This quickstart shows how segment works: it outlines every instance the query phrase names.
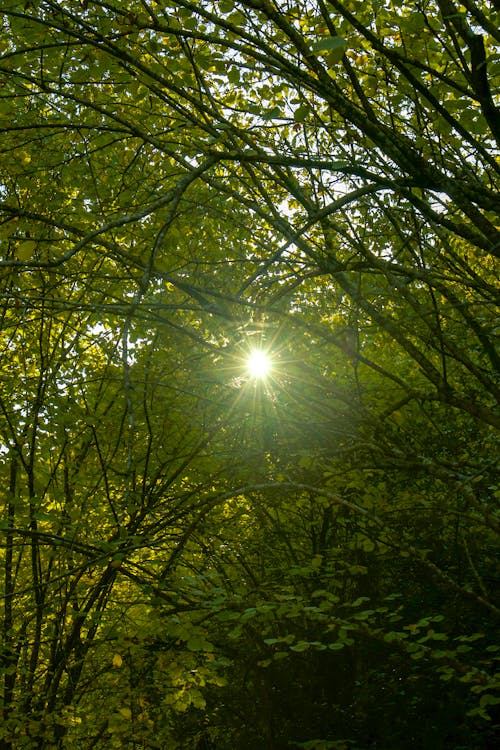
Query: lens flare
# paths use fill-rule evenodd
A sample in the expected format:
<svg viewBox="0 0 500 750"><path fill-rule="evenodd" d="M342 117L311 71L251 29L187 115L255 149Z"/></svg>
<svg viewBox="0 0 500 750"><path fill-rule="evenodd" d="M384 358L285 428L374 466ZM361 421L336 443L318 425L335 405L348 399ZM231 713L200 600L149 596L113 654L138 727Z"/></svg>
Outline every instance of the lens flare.
<svg viewBox="0 0 500 750"><path fill-rule="evenodd" d="M247 361L247 368L250 375L254 378L259 379L263 379L270 373L271 367L271 360L269 356L264 350L255 349L250 352Z"/></svg>

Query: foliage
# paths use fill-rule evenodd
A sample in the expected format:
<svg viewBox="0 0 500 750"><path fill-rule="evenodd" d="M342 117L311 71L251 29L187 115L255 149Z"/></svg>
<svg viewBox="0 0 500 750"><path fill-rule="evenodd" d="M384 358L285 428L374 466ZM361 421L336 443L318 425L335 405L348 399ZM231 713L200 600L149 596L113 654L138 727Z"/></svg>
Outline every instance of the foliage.
<svg viewBox="0 0 500 750"><path fill-rule="evenodd" d="M336 0L134 0L126 4L85 0L3 1L0 40L0 353L0 431L2 604L0 749L11 750L81 747L358 749L493 747L498 724L498 439L498 334L500 11L484 0L407 2ZM257 383L244 370L252 346L268 349L274 363L269 377Z"/></svg>

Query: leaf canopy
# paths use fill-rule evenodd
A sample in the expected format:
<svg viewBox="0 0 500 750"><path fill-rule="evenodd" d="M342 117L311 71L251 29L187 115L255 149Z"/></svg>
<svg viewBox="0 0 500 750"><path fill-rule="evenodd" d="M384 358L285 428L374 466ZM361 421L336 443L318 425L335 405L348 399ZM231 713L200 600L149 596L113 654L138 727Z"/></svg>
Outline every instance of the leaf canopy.
<svg viewBox="0 0 500 750"><path fill-rule="evenodd" d="M3 1L0 40L0 467L5 495L0 531L3 574L1 747L5 750L78 747L242 747L362 747L372 741L391 750L411 741L437 747L493 747L497 716L495 619L498 615L498 338L500 10L484 1L430 0L424 3L278 0L134 0L126 4L85 0ZM251 349L270 351L274 366L265 381L249 380L244 365ZM432 714L431 739L413 717ZM400 687L407 681L416 688L409 704Z"/></svg>

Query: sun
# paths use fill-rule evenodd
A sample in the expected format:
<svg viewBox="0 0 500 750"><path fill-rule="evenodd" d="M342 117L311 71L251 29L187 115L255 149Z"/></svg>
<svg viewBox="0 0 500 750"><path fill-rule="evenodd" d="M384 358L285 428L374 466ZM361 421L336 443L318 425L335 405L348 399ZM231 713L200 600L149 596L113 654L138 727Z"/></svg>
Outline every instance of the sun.
<svg viewBox="0 0 500 750"><path fill-rule="evenodd" d="M270 372L272 365L270 357L265 351L258 349L253 349L248 356L247 361L247 368L249 373L253 378L260 379L264 379Z"/></svg>

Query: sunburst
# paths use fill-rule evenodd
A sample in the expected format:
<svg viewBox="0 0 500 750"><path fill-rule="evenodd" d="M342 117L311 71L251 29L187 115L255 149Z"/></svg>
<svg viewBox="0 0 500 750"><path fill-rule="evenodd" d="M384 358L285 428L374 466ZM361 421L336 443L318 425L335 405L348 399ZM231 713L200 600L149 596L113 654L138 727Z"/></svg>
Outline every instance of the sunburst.
<svg viewBox="0 0 500 750"><path fill-rule="evenodd" d="M252 349L247 358L247 369L251 377L259 380L263 380L270 374L272 367L272 363L271 358L267 352L261 349Z"/></svg>

